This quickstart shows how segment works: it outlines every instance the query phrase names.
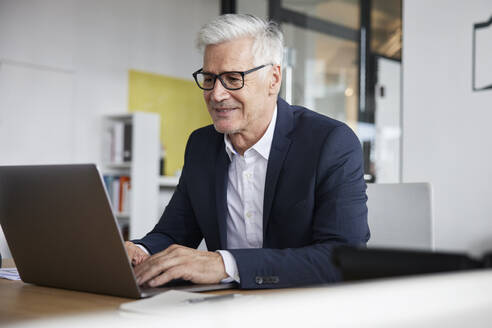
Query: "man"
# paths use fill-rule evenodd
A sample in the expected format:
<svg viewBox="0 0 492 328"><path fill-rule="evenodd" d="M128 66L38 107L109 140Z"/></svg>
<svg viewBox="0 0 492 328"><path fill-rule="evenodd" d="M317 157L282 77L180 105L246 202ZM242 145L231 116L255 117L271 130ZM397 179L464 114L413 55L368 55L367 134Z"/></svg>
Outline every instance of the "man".
<svg viewBox="0 0 492 328"><path fill-rule="evenodd" d="M235 280L244 288L268 288L327 283L339 280L339 273L331 262L332 247L340 244L363 245L369 238L365 188L361 148L358 139L346 125L301 107L291 106L278 97L281 83L281 66L283 50L283 36L277 26L250 15L223 15L203 27L199 33L198 44L204 51L203 68L192 74L201 90L214 124L194 131L187 142L183 172L173 197L155 228L141 240L126 243L127 252L134 265L138 283L155 286L180 278L197 283L212 283ZM195 250L204 237L209 251Z"/></svg>

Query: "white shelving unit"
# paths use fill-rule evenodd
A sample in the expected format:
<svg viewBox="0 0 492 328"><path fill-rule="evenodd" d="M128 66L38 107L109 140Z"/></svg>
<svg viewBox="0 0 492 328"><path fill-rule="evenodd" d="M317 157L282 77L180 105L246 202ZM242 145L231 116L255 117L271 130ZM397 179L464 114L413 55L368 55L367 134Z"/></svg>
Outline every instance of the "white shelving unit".
<svg viewBox="0 0 492 328"><path fill-rule="evenodd" d="M158 220L159 178L159 156L160 118L158 114L140 112L131 114L105 116L104 121L106 137L103 141L103 174L115 176L130 176L131 191L128 198L128 211L123 213L115 211L116 216L121 226L128 225L129 233L129 239L141 238L152 229ZM114 125L123 124L131 124L131 161L123 161L121 157L114 156L114 143L109 132Z"/></svg>
<svg viewBox="0 0 492 328"><path fill-rule="evenodd" d="M159 186L162 188L170 188L172 189L176 187L179 181L179 177L171 176L160 176L159 179Z"/></svg>

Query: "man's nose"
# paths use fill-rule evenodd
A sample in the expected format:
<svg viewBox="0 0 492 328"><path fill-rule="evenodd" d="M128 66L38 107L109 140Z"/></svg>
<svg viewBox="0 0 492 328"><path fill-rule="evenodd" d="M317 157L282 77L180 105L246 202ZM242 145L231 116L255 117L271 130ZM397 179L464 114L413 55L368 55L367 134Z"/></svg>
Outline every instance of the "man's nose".
<svg viewBox="0 0 492 328"><path fill-rule="evenodd" d="M224 100L228 98L229 97L229 93L227 89L223 86L222 82L221 82L218 77L215 82L214 88L209 92L211 92L210 96L215 102L219 102Z"/></svg>

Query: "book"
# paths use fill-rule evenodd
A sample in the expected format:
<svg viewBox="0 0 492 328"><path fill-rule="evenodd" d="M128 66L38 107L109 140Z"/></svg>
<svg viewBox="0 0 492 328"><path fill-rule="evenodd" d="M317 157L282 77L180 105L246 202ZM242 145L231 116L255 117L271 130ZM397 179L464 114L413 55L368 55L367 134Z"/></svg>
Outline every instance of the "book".
<svg viewBox="0 0 492 328"><path fill-rule="evenodd" d="M116 214L129 214L130 210L131 198L131 178L128 176L104 175L103 178L108 195L112 208L113 212Z"/></svg>
<svg viewBox="0 0 492 328"><path fill-rule="evenodd" d="M119 180L119 193L120 195L118 201L119 199L118 206L118 211L121 213L129 213L129 203L130 181L130 177L128 176L121 176Z"/></svg>
<svg viewBox="0 0 492 328"><path fill-rule="evenodd" d="M120 193L120 179L115 177L112 184L112 206L113 212L118 213L119 213Z"/></svg>
<svg viewBox="0 0 492 328"><path fill-rule="evenodd" d="M103 178L108 196L111 201L112 199L112 195L113 189L112 187L114 179L114 176L110 175L104 175Z"/></svg>
<svg viewBox="0 0 492 328"><path fill-rule="evenodd" d="M132 159L132 124L130 123L125 123L124 127L123 146L123 161L126 162L130 162Z"/></svg>
<svg viewBox="0 0 492 328"><path fill-rule="evenodd" d="M112 127L113 131L112 137L112 152L111 150L112 158L112 162L117 163L122 163L124 160L124 145L123 147L124 141L124 123L122 122L115 122Z"/></svg>

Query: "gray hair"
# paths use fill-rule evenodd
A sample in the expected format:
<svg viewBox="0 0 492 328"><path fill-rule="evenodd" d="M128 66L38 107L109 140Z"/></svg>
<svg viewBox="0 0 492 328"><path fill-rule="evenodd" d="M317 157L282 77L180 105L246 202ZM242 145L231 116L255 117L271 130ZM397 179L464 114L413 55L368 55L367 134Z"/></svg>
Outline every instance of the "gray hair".
<svg viewBox="0 0 492 328"><path fill-rule="evenodd" d="M266 21L253 15L245 14L225 14L216 18L202 27L198 34L197 45L202 53L207 45L213 45L245 37L250 37L254 39L252 49L255 65L270 64L282 65L283 53L283 35L277 23L270 21Z"/></svg>

